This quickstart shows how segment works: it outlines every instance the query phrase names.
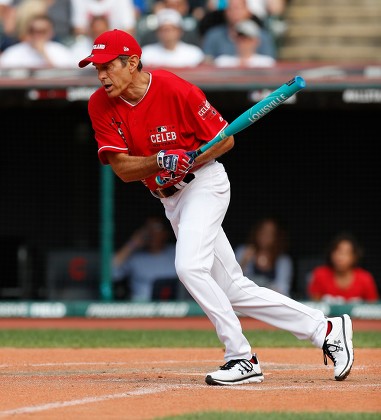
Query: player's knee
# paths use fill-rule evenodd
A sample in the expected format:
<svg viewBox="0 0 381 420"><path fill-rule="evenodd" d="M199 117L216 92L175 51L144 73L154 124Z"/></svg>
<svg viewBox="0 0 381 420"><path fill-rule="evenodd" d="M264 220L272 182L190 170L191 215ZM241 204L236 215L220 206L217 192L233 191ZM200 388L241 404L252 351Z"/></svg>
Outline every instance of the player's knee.
<svg viewBox="0 0 381 420"><path fill-rule="evenodd" d="M188 281L187 279L197 278L204 275L205 271L207 271L203 267L199 265L194 261L190 259L176 259L175 264L176 271L179 278L183 283Z"/></svg>
<svg viewBox="0 0 381 420"><path fill-rule="evenodd" d="M185 262L187 261L183 261L180 259L176 258L175 265L176 271L179 278L181 280L187 277L188 270L189 266L190 265Z"/></svg>

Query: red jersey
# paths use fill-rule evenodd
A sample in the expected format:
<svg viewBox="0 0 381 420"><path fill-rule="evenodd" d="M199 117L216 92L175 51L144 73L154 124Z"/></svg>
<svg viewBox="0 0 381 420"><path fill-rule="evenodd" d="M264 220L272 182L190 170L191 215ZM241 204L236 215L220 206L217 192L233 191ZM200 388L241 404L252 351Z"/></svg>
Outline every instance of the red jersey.
<svg viewBox="0 0 381 420"><path fill-rule="evenodd" d="M90 98L88 108L98 147L98 156L103 164L108 164L105 151L128 153L133 156L150 156L163 149L184 149L188 151L194 150L215 137L227 124L220 114L213 108L207 100L204 93L196 86L167 71L162 70L150 71L150 82L145 94L138 103L132 104L120 97L110 99L102 86ZM152 190L157 189L156 174L142 181Z"/></svg>
<svg viewBox="0 0 381 420"><path fill-rule="evenodd" d="M345 289L340 288L336 283L333 269L327 266L322 266L315 269L308 289L310 295L314 298L330 297L334 298L341 297L345 301L357 300L368 301L375 301L379 299L377 287L373 276L367 271L361 268L355 268L353 271L353 280L349 287Z"/></svg>

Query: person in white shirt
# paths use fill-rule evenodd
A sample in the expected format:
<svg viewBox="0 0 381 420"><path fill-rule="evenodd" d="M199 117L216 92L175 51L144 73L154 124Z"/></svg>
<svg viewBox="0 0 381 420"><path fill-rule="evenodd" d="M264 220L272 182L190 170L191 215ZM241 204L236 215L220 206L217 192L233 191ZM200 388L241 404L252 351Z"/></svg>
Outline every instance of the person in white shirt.
<svg viewBox="0 0 381 420"><path fill-rule="evenodd" d="M39 15L31 18L27 25L26 33L20 42L4 50L0 57L0 68L73 68L76 64L69 49L61 43L53 41L54 31L51 19L45 15Z"/></svg>
<svg viewBox="0 0 381 420"><path fill-rule="evenodd" d="M256 53L260 42L260 27L252 20L245 20L237 23L234 27L234 31L232 35L233 40L236 45L237 54L235 55L222 54L214 59L214 64L218 67L272 67L277 63L273 57Z"/></svg>
<svg viewBox="0 0 381 420"><path fill-rule="evenodd" d="M75 35L87 34L91 19L95 16L105 16L108 20L110 28L115 29L119 29L134 34L136 27L136 12L133 0L71 0L72 4L72 27L73 25Z"/></svg>
<svg viewBox="0 0 381 420"><path fill-rule="evenodd" d="M74 43L70 47L74 60L78 62L91 51L95 40L98 36L104 32L108 31L110 29L108 19L104 16L94 16L91 20L89 26L88 31L86 35L77 35Z"/></svg>
<svg viewBox="0 0 381 420"><path fill-rule="evenodd" d="M182 17L179 12L173 9L162 9L157 12L157 19L158 23L157 36L159 42L147 45L142 48L142 61L144 65L154 67L158 66L163 67L196 67L204 61L204 54L200 47L183 42L181 39L183 33L182 22Z"/></svg>

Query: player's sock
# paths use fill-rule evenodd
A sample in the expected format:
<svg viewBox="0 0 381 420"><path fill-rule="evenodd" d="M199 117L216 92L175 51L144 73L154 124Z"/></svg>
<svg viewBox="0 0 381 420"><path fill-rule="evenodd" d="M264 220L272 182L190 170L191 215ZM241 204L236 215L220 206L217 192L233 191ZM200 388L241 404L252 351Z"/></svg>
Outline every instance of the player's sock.
<svg viewBox="0 0 381 420"><path fill-rule="evenodd" d="M326 337L329 335L332 330L332 325L331 321L328 321L327 324L327 328Z"/></svg>

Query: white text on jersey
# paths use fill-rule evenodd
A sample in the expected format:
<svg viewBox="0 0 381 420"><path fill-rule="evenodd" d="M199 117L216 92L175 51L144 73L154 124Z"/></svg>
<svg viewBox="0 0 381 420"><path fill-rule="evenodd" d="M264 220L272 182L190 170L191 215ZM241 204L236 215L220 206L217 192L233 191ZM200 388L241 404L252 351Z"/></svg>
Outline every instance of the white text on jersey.
<svg viewBox="0 0 381 420"><path fill-rule="evenodd" d="M166 131L168 132L164 132L150 135L151 141L151 142L155 144L158 143L163 143L176 140L177 138L176 132L172 131Z"/></svg>

